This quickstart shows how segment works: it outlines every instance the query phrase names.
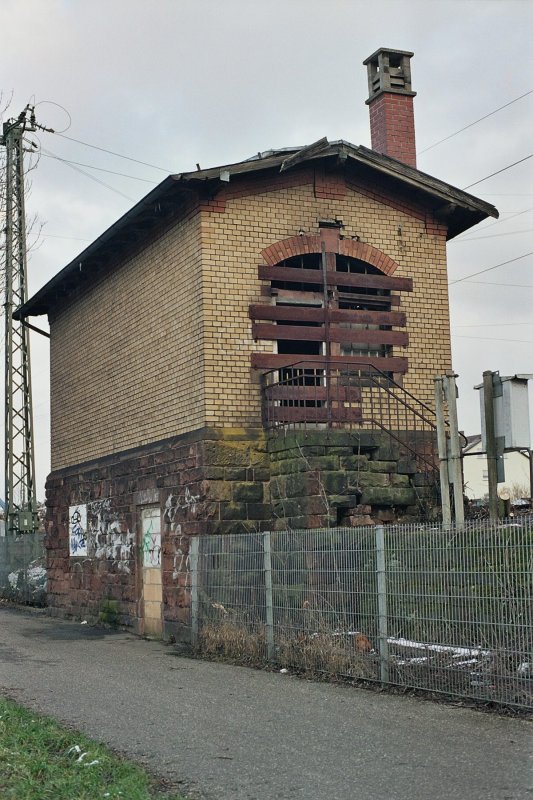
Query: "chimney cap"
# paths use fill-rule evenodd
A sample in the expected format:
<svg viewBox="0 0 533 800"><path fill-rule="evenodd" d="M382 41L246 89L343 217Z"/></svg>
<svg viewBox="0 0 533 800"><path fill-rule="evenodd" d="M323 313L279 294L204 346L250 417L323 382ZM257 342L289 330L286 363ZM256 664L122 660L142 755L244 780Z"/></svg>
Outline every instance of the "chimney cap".
<svg viewBox="0 0 533 800"><path fill-rule="evenodd" d="M385 93L399 94L414 97L417 93L412 91L410 60L414 53L410 51L397 50L384 48L379 48L362 63L367 66L369 97L365 103L369 104L376 98Z"/></svg>
<svg viewBox="0 0 533 800"><path fill-rule="evenodd" d="M405 56L410 58L414 56L414 52L401 50L391 49L392 48L379 47L373 54L368 57L363 61L363 65L368 65L372 61L377 61L380 53L386 53L401 56Z"/></svg>

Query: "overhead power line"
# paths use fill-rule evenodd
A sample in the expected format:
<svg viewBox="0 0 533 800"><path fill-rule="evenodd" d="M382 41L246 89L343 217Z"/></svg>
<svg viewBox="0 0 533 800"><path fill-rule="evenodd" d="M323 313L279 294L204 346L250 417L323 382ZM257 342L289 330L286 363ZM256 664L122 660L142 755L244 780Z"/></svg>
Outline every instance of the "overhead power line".
<svg viewBox="0 0 533 800"><path fill-rule="evenodd" d="M48 234L40 232L35 234L30 233L29 231L28 236L34 235L37 239L44 238L55 238L69 240L84 242L89 242L93 240L89 239L76 237L73 237L60 235Z"/></svg>
<svg viewBox="0 0 533 800"><path fill-rule="evenodd" d="M495 234L491 234L484 236L475 236L469 237L462 239L454 240L454 243L459 243L473 241L490 238L498 238L504 236L509 236L527 233L533 232L533 229L521 229L523 230L499 233Z"/></svg>
<svg viewBox="0 0 533 800"><path fill-rule="evenodd" d="M52 153L41 147L41 151L46 154L51 156L64 163L72 169L84 175L93 181L116 193L131 202L135 203L136 201L132 198L101 180L82 169L67 161L56 156Z"/></svg>
<svg viewBox="0 0 533 800"><path fill-rule="evenodd" d="M455 338L460 338L475 339L484 341L503 342L526 343L533 343L533 340L520 340L500 338L488 337L480 337L464 335L455 335L454 339Z"/></svg>
<svg viewBox="0 0 533 800"><path fill-rule="evenodd" d="M506 223L511 220L526 213L532 212L533 208L530 208L517 212L510 216L505 219L501 219L488 225L487 225L480 229L480 232L483 232L492 227L496 225L500 225ZM466 236L460 239L458 237L455 241L466 241L473 237Z"/></svg>
<svg viewBox="0 0 533 800"><path fill-rule="evenodd" d="M67 136L64 134L56 133L57 136L77 143L87 147L119 157L129 161L143 165L166 173L167 175L172 174L173 170L166 169L131 157L126 156L120 153L98 146Z"/></svg>
<svg viewBox="0 0 533 800"><path fill-rule="evenodd" d="M88 164L77 162L42 151L42 156L61 161L65 163L99 171L114 175L156 185L156 181L150 180L103 168Z"/></svg>
<svg viewBox="0 0 533 800"><path fill-rule="evenodd" d="M478 285L495 286L499 287L514 288L533 288L533 284L512 284L505 282L499 282L477 281L465 280L465 282Z"/></svg>
<svg viewBox="0 0 533 800"><path fill-rule="evenodd" d="M467 327L491 327L512 326L533 325L533 320L528 322L516 322L510 323L502 322L480 323L476 324L472 323L466 324L455 324L451 327L458 327L462 328Z"/></svg>
<svg viewBox="0 0 533 800"><path fill-rule="evenodd" d="M463 190L468 189L481 183L490 178L502 173L507 170L533 157L533 154L531 154L519 160L479 180L464 187L463 186Z"/></svg>
<svg viewBox="0 0 533 800"><path fill-rule="evenodd" d="M533 255L533 251L520 256L503 262L501 263L481 270L477 272L455 280L449 282L449 285L457 284L457 283L465 281L471 278L495 269L508 264L512 263L527 257L528 256Z"/></svg>
<svg viewBox="0 0 533 800"><path fill-rule="evenodd" d="M496 109L458 130L422 150L418 151L417 155L420 155L432 149L462 132L470 128L493 115L513 104L527 96L533 93L533 89L532 89L511 101Z"/></svg>

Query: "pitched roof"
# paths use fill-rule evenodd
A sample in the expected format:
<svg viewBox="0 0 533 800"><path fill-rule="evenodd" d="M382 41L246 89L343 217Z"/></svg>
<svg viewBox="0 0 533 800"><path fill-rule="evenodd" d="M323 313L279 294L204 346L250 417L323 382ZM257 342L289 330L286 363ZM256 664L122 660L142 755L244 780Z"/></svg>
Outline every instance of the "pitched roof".
<svg viewBox="0 0 533 800"><path fill-rule="evenodd" d="M381 178L397 191L413 195L425 204L438 216L446 219L449 240L489 216L499 217L495 207L451 185L389 157L362 146L356 146L343 140L331 142L324 138L306 147L265 151L241 162L169 176L133 207L46 284L13 314L17 319L49 312L60 298L68 294L105 265L134 230L137 236L150 229L162 219L165 211L184 201L192 190L225 185L232 177L271 170L281 173L305 163L326 159L333 159L354 164L364 174Z"/></svg>

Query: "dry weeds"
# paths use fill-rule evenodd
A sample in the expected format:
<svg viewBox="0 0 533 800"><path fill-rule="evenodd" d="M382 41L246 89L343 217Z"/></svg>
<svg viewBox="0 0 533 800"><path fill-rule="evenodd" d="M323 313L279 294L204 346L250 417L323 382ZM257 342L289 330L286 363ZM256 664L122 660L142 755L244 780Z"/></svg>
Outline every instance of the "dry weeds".
<svg viewBox="0 0 533 800"><path fill-rule="evenodd" d="M249 628L238 624L229 619L220 619L203 621L199 635L198 648L201 654L214 658L223 658L240 663L258 665L266 662L266 639L263 625L259 623L253 624Z"/></svg>
<svg viewBox="0 0 533 800"><path fill-rule="evenodd" d="M282 667L287 667L308 672L326 673L332 676L347 676L355 678L371 680L376 679L378 669L376 653L365 653L357 650L356 637L341 637L331 632L307 633L275 627L275 664ZM245 624L227 618L204 621L199 634L198 650L202 655L213 658L220 658L243 664L252 664L256 666L271 664L268 659L265 626L260 622Z"/></svg>

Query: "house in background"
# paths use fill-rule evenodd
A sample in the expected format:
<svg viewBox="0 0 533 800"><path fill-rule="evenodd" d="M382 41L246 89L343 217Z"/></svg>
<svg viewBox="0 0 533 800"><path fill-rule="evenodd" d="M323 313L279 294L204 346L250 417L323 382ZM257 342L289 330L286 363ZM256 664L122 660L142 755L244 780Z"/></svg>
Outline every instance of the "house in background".
<svg viewBox="0 0 533 800"><path fill-rule="evenodd" d="M466 437L468 442L463 451L464 494L470 500L483 500L488 497L488 473L487 458L483 448L481 434ZM531 498L530 477L530 457L526 451L513 451L504 453L503 457L505 474L505 482L499 485L499 492L505 488L510 492L511 501Z"/></svg>
<svg viewBox="0 0 533 800"><path fill-rule="evenodd" d="M51 425L52 471L47 482L47 556L49 605L54 612L93 616L113 602L121 622L149 635L186 636L189 614L189 544L191 535L344 524L412 517L428 499L427 474L435 468L433 413L434 377L451 368L446 242L496 212L494 207L417 169L409 52L381 49L367 59L372 149L326 138L307 147L263 152L235 164L170 176L89 246L15 313L21 318L47 313L51 337Z"/></svg>

